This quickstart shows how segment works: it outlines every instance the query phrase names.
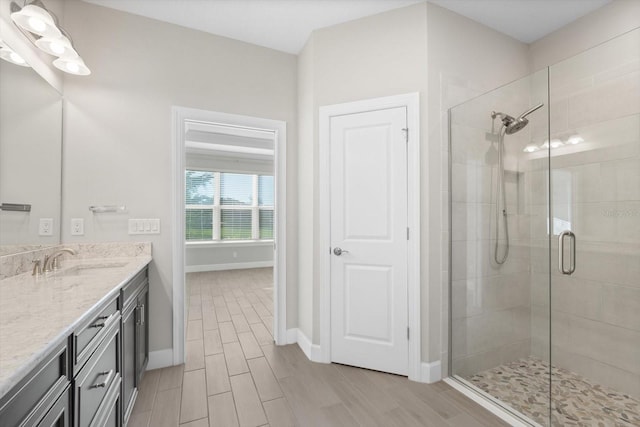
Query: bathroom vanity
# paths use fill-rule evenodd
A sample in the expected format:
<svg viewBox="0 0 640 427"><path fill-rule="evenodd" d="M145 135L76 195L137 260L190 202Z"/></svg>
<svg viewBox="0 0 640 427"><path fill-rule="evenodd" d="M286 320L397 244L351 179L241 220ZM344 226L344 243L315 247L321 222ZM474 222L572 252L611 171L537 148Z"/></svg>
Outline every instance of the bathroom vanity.
<svg viewBox="0 0 640 427"><path fill-rule="evenodd" d="M129 257L123 257L66 259L60 270L34 277L30 272L19 274L0 280L0 427L26 426L97 427L126 425L148 360L149 294L148 266L151 260L150 253Z"/></svg>

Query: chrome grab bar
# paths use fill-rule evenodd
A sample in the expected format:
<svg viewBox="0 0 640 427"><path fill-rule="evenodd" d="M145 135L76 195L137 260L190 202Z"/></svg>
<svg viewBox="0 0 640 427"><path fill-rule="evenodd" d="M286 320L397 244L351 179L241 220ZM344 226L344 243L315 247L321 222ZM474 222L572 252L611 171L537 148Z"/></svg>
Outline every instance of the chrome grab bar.
<svg viewBox="0 0 640 427"><path fill-rule="evenodd" d="M570 275L575 272L576 264L576 239L575 234L571 231L567 230L560 233L559 238L559 247L558 245L559 254L558 267L560 272L565 275ZM564 243L565 237L570 237L570 259L569 268L565 270L564 265Z"/></svg>

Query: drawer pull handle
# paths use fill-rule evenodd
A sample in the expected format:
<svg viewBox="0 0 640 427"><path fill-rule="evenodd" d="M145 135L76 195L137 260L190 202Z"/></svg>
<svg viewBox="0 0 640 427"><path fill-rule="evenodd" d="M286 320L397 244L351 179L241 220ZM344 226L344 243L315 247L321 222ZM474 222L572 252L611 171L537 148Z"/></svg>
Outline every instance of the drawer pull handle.
<svg viewBox="0 0 640 427"><path fill-rule="evenodd" d="M93 384L90 388L90 389L97 388L106 387L107 383L108 385L114 373L114 370L111 370L107 372L101 372L98 374L98 378L102 376L107 375L106 379L101 383Z"/></svg>
<svg viewBox="0 0 640 427"><path fill-rule="evenodd" d="M95 323L90 325L89 328L101 328L105 326L106 322L101 322L103 323ZM110 316L101 316L96 319L97 320L106 320L110 318Z"/></svg>
<svg viewBox="0 0 640 427"><path fill-rule="evenodd" d="M139 305L136 307L138 311L138 315L137 324L140 325L144 325L145 323L145 305Z"/></svg>

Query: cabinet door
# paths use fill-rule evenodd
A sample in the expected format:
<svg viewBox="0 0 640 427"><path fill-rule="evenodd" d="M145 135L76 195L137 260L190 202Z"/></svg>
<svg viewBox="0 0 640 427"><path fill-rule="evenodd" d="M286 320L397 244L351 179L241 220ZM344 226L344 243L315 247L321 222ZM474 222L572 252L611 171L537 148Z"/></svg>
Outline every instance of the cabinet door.
<svg viewBox="0 0 640 427"><path fill-rule="evenodd" d="M136 366L135 362L136 352L136 318L137 310L136 306L130 306L125 312L123 319L123 327L122 334L123 338L122 347L122 377L123 381L122 396L124 405L123 409L124 419L124 424L126 425L135 400L136 388Z"/></svg>
<svg viewBox="0 0 640 427"><path fill-rule="evenodd" d="M149 313L148 309L149 293L149 289L147 285L140 293L137 298L137 309L136 348L136 386L140 383L148 361L148 325Z"/></svg>

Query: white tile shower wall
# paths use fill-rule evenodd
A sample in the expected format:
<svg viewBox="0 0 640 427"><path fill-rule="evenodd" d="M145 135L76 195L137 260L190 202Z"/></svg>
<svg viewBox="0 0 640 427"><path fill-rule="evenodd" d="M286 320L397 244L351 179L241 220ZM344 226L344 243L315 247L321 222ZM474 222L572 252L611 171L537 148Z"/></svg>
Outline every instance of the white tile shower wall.
<svg viewBox="0 0 640 427"><path fill-rule="evenodd" d="M427 47L429 71L427 75L428 81L427 114L429 127L422 132L427 132L429 161L422 171L424 187L430 195L428 205L423 204L423 216L430 219L427 224L423 223L423 254L427 253L424 248L428 248L429 272L423 281L430 283L429 290L423 297L423 312L429 312L428 321L429 348L423 346L423 359L430 361L441 360L443 375L448 375L449 317L448 267L449 263L448 237L449 160L448 109L500 85L529 74L528 46L440 7L427 2ZM477 118L486 124L490 110L478 113Z"/></svg>
<svg viewBox="0 0 640 427"><path fill-rule="evenodd" d="M584 142L573 147L565 147L552 154L552 179L562 174L567 177L565 186L554 185L552 205L554 217L562 216L561 212L569 214L565 227L573 230L577 237L576 272L571 276L560 275L557 266L558 246L556 238L552 239L551 327L552 333L552 363L634 396L640 397L640 278L640 29L550 68L551 134L562 138L577 133L584 137ZM550 309L545 273L537 271L535 264L532 268L532 352L538 356L548 351L544 340L549 324L544 315ZM538 202L545 195L537 194Z"/></svg>
<svg viewBox="0 0 640 427"><path fill-rule="evenodd" d="M518 169L522 138L513 134L506 141L506 194L510 240L509 259L501 266L494 261L497 168L492 154L496 144L486 140L485 133L489 131L491 102L478 102L481 108L471 105L453 118L452 175L452 226L451 230L452 250L452 335L453 373L465 376L528 356L531 342L531 298L529 266L530 258L529 202L524 196L530 183L526 171ZM510 105L511 89L490 97L510 111L519 107ZM467 119L483 116L485 122L476 124L485 128L470 129ZM504 231L502 231L500 250L504 251ZM519 98L529 99L525 91ZM516 84L525 89L528 84Z"/></svg>

